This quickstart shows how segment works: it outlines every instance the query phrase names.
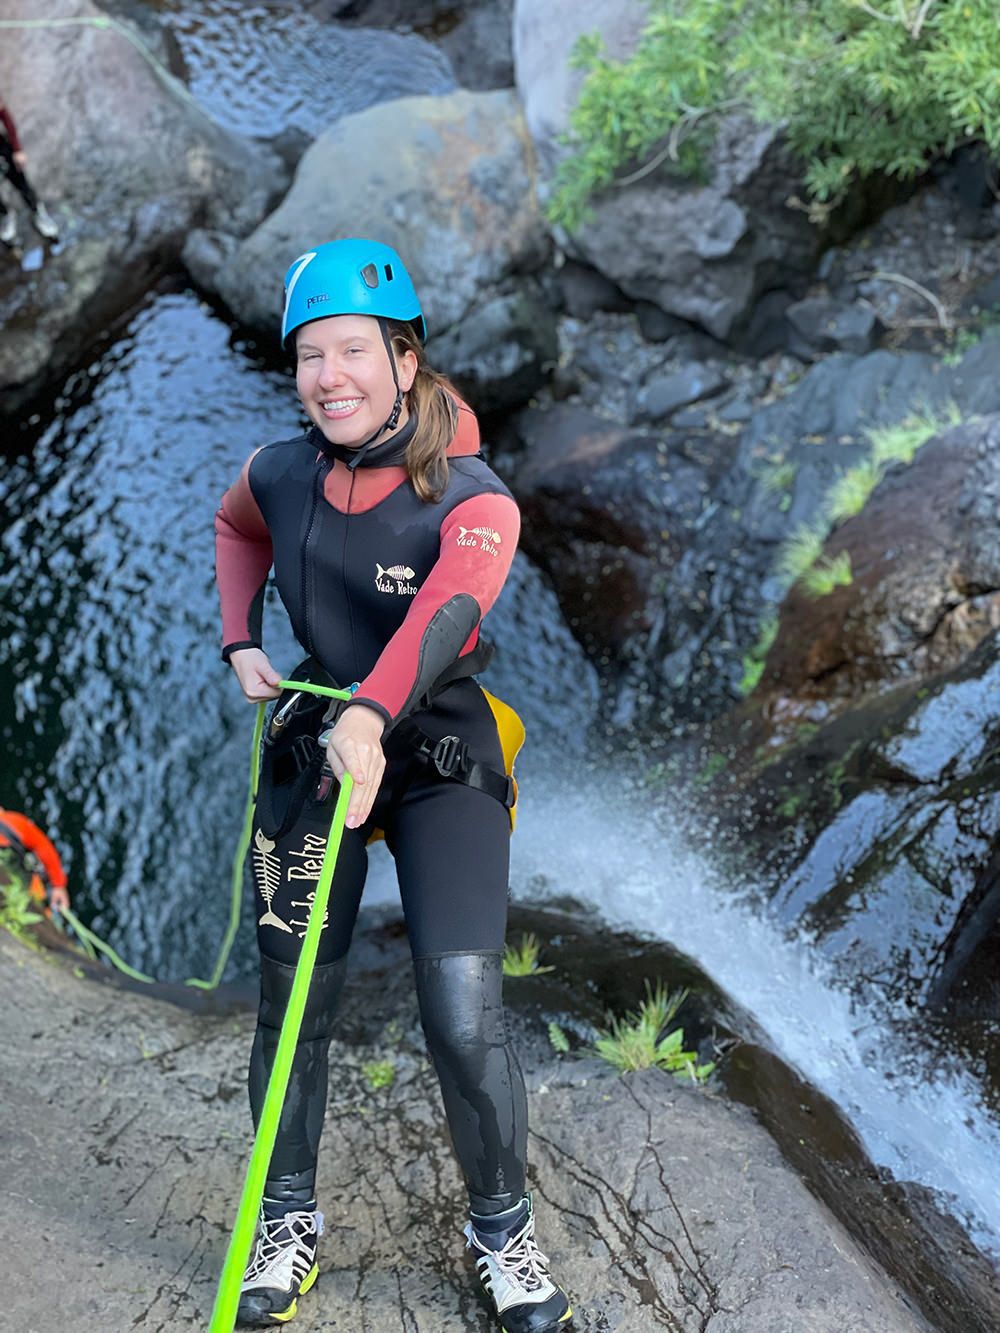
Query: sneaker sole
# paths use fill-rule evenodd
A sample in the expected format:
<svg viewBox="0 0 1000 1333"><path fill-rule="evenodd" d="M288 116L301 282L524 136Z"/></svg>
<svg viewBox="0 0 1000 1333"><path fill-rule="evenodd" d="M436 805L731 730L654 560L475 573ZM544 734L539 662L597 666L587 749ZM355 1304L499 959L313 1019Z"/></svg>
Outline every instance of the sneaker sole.
<svg viewBox="0 0 1000 1333"><path fill-rule="evenodd" d="M567 1323L573 1318L573 1311L571 1307L559 1319L549 1324L546 1329L539 1330L539 1333L547 1333L547 1330L554 1330L559 1328ZM503 1324L501 1327L501 1333L511 1333Z"/></svg>
<svg viewBox="0 0 1000 1333"><path fill-rule="evenodd" d="M274 1323L285 1323L294 1318L298 1310L298 1297L307 1293L314 1285L318 1277L318 1265L314 1264L310 1271L303 1280L298 1292L286 1309L280 1312L272 1312L265 1317L266 1322L259 1322L254 1325L243 1325L248 1326L267 1327Z"/></svg>

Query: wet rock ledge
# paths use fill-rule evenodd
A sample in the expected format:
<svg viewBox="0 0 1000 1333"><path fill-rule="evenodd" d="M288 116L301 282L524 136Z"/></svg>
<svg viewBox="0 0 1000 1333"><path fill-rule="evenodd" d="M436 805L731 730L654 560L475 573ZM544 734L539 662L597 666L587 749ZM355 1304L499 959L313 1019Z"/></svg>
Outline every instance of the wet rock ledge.
<svg viewBox="0 0 1000 1333"><path fill-rule="evenodd" d="M244 1072L254 1018L244 996L196 1012L100 978L64 955L32 952L0 930L0 1005L7 1018L0 1056L6 1207L0 1211L0 1244L6 1257L4 1316L23 1333L60 1333L68 1327L111 1333L189 1333L206 1325L249 1148ZM532 1172L542 1244L574 1299L577 1333L647 1333L909 1333L930 1328L797 1177L751 1114L711 1091L688 1088L655 1071L620 1079L607 1065L554 1059L541 1037L515 1012L530 1091ZM494 1327L473 1283L460 1236L462 1189L445 1137L434 1078L425 1060L403 942L385 931L360 938L339 1041L335 1042L319 1195L328 1220L318 1286L294 1323L300 1333L457 1333ZM391 1061L394 1082L373 1091L366 1063Z"/></svg>

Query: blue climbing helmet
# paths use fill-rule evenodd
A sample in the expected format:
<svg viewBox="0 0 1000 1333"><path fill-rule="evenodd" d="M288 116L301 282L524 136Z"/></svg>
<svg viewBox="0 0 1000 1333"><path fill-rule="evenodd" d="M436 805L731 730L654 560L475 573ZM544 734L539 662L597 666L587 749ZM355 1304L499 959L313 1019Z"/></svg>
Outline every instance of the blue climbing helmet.
<svg viewBox="0 0 1000 1333"><path fill-rule="evenodd" d="M340 314L359 314L411 324L420 342L426 341L426 327L419 301L411 279L397 252L388 245L368 239L352 238L324 243L302 254L289 267L284 280L284 307L281 335L282 347L298 327L314 320Z"/></svg>

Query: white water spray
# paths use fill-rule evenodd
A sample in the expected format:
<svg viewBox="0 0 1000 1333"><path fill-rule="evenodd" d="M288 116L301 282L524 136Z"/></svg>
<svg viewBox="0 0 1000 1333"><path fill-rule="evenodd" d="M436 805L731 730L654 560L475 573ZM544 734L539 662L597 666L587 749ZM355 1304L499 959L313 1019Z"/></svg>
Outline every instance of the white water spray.
<svg viewBox="0 0 1000 1333"><path fill-rule="evenodd" d="M667 802L645 790L634 792L609 774L555 773L548 763L543 778L537 756L526 774L520 773L522 797L512 859L513 894L535 901L569 896L595 909L610 926L654 937L687 954L733 1001L754 1016L775 1053L836 1104L853 1127L871 1160L901 1181L916 1182L937 1192L981 1248L1000 1255L1000 1126L985 1105L982 1087L922 1032L919 1047L905 1037L905 1011L847 995L805 939L792 937L735 886L726 884L686 843L679 821L655 817L655 805Z"/></svg>

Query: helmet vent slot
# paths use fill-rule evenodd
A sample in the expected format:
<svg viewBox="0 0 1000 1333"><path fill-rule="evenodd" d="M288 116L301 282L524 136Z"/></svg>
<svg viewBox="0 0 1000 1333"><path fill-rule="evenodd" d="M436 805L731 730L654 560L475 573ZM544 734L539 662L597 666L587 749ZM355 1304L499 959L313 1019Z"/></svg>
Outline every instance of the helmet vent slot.
<svg viewBox="0 0 1000 1333"><path fill-rule="evenodd" d="M361 276L367 287L374 289L378 287L379 283L379 277L377 268L374 263L368 263L361 271Z"/></svg>
<svg viewBox="0 0 1000 1333"><path fill-rule="evenodd" d="M385 264L384 267L385 276L387 281L393 281L393 275L392 268L390 264Z"/></svg>

